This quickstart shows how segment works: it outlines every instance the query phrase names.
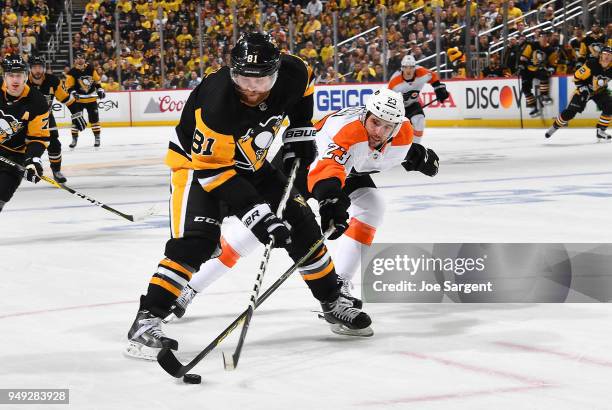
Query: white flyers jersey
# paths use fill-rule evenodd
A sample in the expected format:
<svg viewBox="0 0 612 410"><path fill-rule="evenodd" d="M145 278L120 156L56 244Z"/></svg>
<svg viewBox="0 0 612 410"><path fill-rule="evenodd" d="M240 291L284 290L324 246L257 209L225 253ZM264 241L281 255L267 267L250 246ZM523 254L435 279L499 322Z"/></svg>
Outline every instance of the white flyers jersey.
<svg viewBox="0 0 612 410"><path fill-rule="evenodd" d="M338 178L343 186L347 177L351 175L369 174L388 170L400 164L405 158L413 141L413 129L408 119L404 118L404 122L395 137L380 150L370 148L368 144L368 134L361 120L365 112L365 107L349 107L325 117L314 126L317 130L316 142L319 153L315 161L311 164L308 179L308 190L311 191L315 184L319 181L333 177Z"/></svg>
<svg viewBox="0 0 612 410"><path fill-rule="evenodd" d="M412 80L406 80L404 79L401 71L396 72L389 81L388 88L394 91L401 93L403 96L405 106L407 107L418 102L418 96L424 85L428 83L431 84L439 82L439 78L437 74L425 68L418 66L416 66L414 77Z"/></svg>

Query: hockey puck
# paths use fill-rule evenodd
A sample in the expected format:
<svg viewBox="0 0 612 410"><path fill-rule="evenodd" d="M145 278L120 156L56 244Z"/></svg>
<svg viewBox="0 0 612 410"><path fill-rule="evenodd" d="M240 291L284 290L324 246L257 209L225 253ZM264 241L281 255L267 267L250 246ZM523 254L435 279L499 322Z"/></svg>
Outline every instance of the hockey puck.
<svg viewBox="0 0 612 410"><path fill-rule="evenodd" d="M201 376L198 374L185 374L183 377L183 382L189 384L200 384L201 382Z"/></svg>

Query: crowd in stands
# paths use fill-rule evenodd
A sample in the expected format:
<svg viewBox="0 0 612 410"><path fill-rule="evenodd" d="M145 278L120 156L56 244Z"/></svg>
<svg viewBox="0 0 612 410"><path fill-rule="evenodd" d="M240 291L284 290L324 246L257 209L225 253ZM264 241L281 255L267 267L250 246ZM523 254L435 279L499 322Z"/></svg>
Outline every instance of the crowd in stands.
<svg viewBox="0 0 612 410"><path fill-rule="evenodd" d="M0 58L8 54L17 54L21 52L27 60L30 56L39 54L43 51L48 35L48 25L53 15L57 15L61 11L62 3L56 0L1 0L0 5L2 12L0 23L0 33L2 33L2 47L0 51Z"/></svg>
<svg viewBox="0 0 612 410"><path fill-rule="evenodd" d="M419 64L429 68L435 66L436 36L440 33L441 50L457 49L457 56L442 55L442 63L449 63L465 54L465 31L462 27L468 13L464 1L440 0L427 1L419 0L285 0L259 2L251 0L205 0L201 2L202 52L200 56L197 0L90 0L85 6L82 24L75 31L71 46L74 53L82 50L101 76L104 88L110 91L122 89L193 88L199 83L201 77L227 64L235 32L261 29L270 33L283 51L298 54L313 67L317 83L360 82L380 82L385 80L385 62L387 79L399 68L402 57L408 53L413 54L417 61L430 57ZM17 14L29 23L22 25L27 33L23 40L34 48L45 31L45 17L49 11L44 0L13 0L4 2L3 12L4 52L15 46L14 23ZM472 1L469 12L473 26L470 35L475 39L470 47L476 59L481 58L491 45L501 40L503 23L502 0ZM521 33L535 25L555 18L554 12L562 5L561 1L543 6L544 0L508 0L509 33ZM500 53L487 57L477 65L473 76L492 76L514 74L513 59L525 40L525 36L516 36L509 45L506 61L501 61ZM383 7L386 15L388 55L383 55L382 28L374 29L367 35L352 39L356 35L382 24ZM333 38L334 12L337 12L338 65L335 71ZM436 30L434 12L436 5L440 6L440 30ZM117 24L120 35L119 43L115 42ZM165 74L162 79L162 53ZM31 32L38 34L31 41Z"/></svg>

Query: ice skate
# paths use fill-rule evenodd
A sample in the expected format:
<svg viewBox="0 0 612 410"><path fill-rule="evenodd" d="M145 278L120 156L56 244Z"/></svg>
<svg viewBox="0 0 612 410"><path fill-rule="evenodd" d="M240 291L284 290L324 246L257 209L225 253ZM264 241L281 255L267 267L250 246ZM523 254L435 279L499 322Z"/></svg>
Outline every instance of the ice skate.
<svg viewBox="0 0 612 410"><path fill-rule="evenodd" d="M72 138L72 142L69 144L69 148L74 149L76 146L78 141L78 137L77 136L73 136Z"/></svg>
<svg viewBox="0 0 612 410"><path fill-rule="evenodd" d="M552 126L546 131L545 136L545 138L549 138L560 128L554 127L556 126Z"/></svg>
<svg viewBox="0 0 612 410"><path fill-rule="evenodd" d="M605 129L597 128L597 132L596 134L598 141L609 141L612 139L612 135L608 134Z"/></svg>
<svg viewBox="0 0 612 410"><path fill-rule="evenodd" d="M538 107L530 107L532 108L530 112L529 111L529 116L534 117L539 116L540 114L540 109L539 111Z"/></svg>
<svg viewBox="0 0 612 410"><path fill-rule="evenodd" d="M126 355L137 358L148 360L156 360L157 355L162 348L178 349L178 342L166 336L161 328L162 319L145 310L140 310L137 315L128 333L128 345L125 351Z"/></svg>
<svg viewBox="0 0 612 410"><path fill-rule="evenodd" d="M52 171L53 175L53 179L57 182L61 184L66 182L67 180L66 178L60 170L54 170Z"/></svg>
<svg viewBox="0 0 612 410"><path fill-rule="evenodd" d="M100 135L95 135L94 138L94 146L95 148L99 148L101 144L101 140Z"/></svg>
<svg viewBox="0 0 612 410"><path fill-rule="evenodd" d="M356 297L354 297L351 293L353 286L350 280L344 279L339 279L339 281L342 285L340 291L341 295L346 299L352 302L352 307L359 309L361 309L363 305L362 301Z"/></svg>
<svg viewBox="0 0 612 410"><path fill-rule="evenodd" d="M342 335L368 337L374 335L370 326L371 320L367 314L359 309L353 307L353 303L340 294L337 299L331 302L321 302L323 313L322 318L326 320L330 325L332 332Z"/></svg>
<svg viewBox="0 0 612 410"><path fill-rule="evenodd" d="M186 309L198 292L194 290L191 286L187 285L188 286L184 286L180 296L176 300L174 304L171 309L171 315L166 318L165 321L166 323L171 321L177 318L182 318L186 311Z"/></svg>
<svg viewBox="0 0 612 410"><path fill-rule="evenodd" d="M543 105L549 105L553 104L553 101L551 97L547 95L543 95L541 98L541 101Z"/></svg>

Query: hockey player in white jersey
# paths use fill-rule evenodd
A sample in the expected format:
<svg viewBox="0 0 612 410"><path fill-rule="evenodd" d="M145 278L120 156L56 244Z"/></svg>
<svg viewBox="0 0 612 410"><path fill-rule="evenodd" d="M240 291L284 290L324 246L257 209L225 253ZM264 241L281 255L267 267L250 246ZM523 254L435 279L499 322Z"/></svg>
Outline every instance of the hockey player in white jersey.
<svg viewBox="0 0 612 410"><path fill-rule="evenodd" d="M417 65L415 58L411 55L405 55L401 62L401 70L393 75L388 84L388 88L402 94L405 108L405 115L412 123L414 135L414 142L420 143L423 136L425 124L425 117L424 112L417 98L425 84L430 84L433 88L435 92L437 101L443 103L449 96L445 84L441 83L437 74L423 67Z"/></svg>
<svg viewBox="0 0 612 410"><path fill-rule="evenodd" d="M362 306L361 300L350 295L350 281L358 269L362 248L370 246L384 215L384 198L378 191L370 174L385 171L401 164L408 171L419 171L428 176L435 176L438 171L438 157L434 151L414 142L412 125L405 117L401 94L387 89L380 89L375 92L365 106L347 108L327 116L316 124L317 134L318 157L311 165L308 175L299 175L296 181L296 188L304 193L306 197L313 197L318 201L322 230L334 226L336 230L329 240L336 240L336 251L333 255L337 272L343 283L342 293L357 309ZM234 217L224 220L221 256L207 261L184 289L173 308L173 314L182 318L186 308L196 295L232 268L242 256L246 256L258 246L258 240Z"/></svg>

